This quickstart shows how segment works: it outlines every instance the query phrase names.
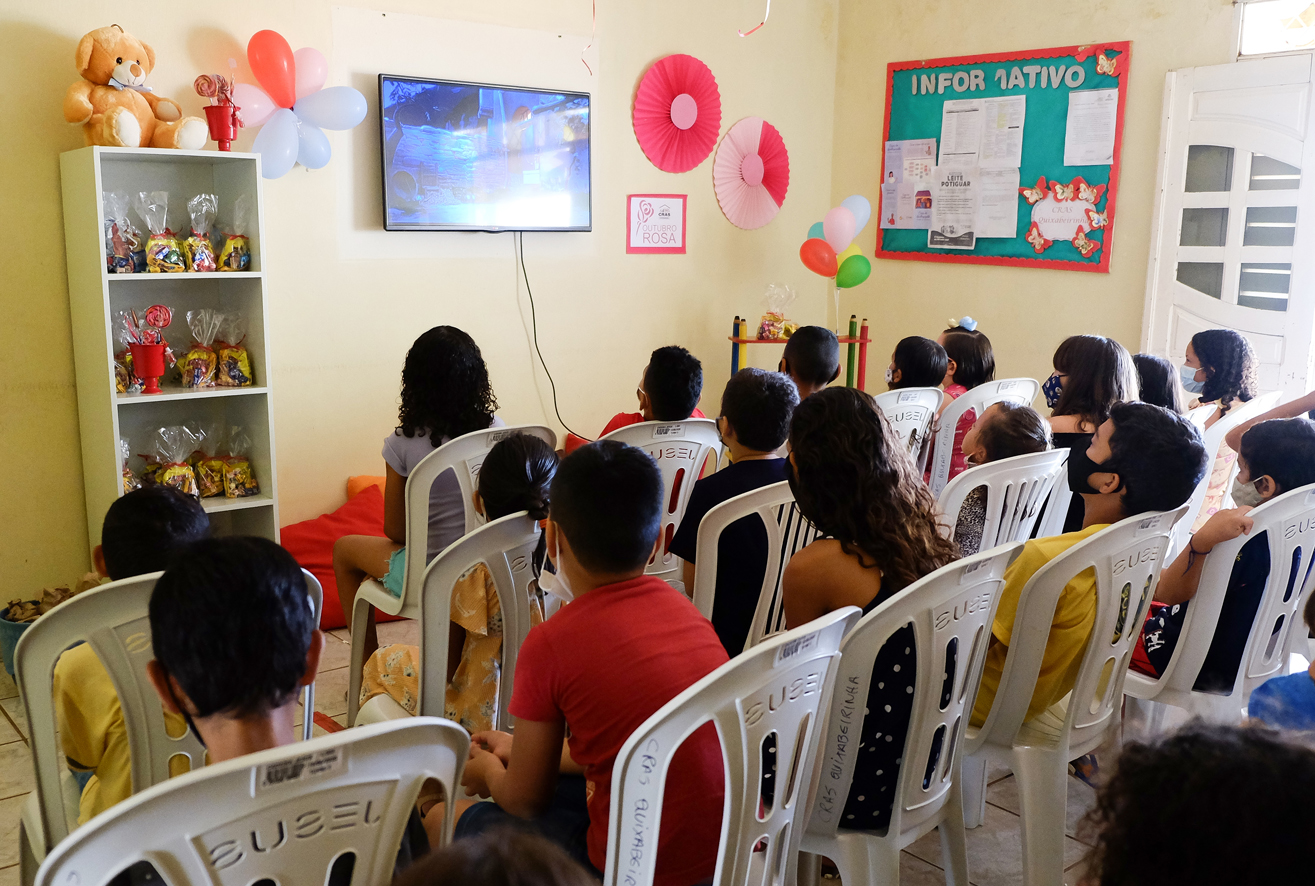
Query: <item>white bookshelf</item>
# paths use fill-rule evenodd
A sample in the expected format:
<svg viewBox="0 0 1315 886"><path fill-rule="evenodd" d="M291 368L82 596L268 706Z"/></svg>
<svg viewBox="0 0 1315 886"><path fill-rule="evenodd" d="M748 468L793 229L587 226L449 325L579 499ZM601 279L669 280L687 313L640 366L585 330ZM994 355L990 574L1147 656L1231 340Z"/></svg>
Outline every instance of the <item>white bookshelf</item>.
<svg viewBox="0 0 1315 886"><path fill-rule="evenodd" d="M266 281L262 271L263 213L258 155L220 152L88 147L60 155L70 305L73 336L88 532L92 544L97 544L106 508L122 493L122 460L117 440L126 436L135 451L130 464L138 474L143 463L137 458L157 428L193 421L241 425L254 444L249 456L261 494L235 500L221 496L201 499L217 534L256 535L278 540L277 485L269 363L266 345ZM231 221L236 198L248 194L253 205L250 272L109 274L106 270L102 194L106 191L159 191L169 192L168 226L184 238L191 224L185 202L197 193L215 193L219 200L218 226L225 228ZM241 388L187 389L161 380L162 394L115 392L113 355L120 347L114 337L113 320L120 310L158 303L171 307L175 318L163 336L180 359L191 341L185 314L201 307L241 313L247 322L246 340L255 385ZM147 229L133 211L132 218L145 235Z"/></svg>

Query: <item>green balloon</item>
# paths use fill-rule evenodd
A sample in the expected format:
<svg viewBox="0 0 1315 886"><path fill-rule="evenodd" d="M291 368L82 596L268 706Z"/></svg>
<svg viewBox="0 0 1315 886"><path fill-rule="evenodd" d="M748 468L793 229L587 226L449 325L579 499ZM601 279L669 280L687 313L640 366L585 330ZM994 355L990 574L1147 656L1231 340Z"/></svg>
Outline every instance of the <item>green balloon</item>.
<svg viewBox="0 0 1315 886"><path fill-rule="evenodd" d="M840 265L835 280L837 287L842 288L851 288L864 282L869 276L871 272L871 263L867 257L860 255L853 255L848 258Z"/></svg>
<svg viewBox="0 0 1315 886"><path fill-rule="evenodd" d="M816 222L808 229L808 239L824 239L823 222Z"/></svg>

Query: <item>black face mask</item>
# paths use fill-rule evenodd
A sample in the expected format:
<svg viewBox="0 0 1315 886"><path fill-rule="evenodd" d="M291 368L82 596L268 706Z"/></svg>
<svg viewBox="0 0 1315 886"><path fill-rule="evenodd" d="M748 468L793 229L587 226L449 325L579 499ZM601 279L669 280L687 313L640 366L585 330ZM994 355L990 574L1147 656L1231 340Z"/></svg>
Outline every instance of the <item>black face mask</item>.
<svg viewBox="0 0 1315 886"><path fill-rule="evenodd" d="M1071 490L1074 494L1100 494L1098 490L1091 486L1089 480L1091 475L1098 472L1105 473L1118 473L1112 456L1104 462L1098 463L1090 459L1085 448L1075 448L1071 450L1067 465L1068 482ZM1120 490L1123 484L1120 478Z"/></svg>

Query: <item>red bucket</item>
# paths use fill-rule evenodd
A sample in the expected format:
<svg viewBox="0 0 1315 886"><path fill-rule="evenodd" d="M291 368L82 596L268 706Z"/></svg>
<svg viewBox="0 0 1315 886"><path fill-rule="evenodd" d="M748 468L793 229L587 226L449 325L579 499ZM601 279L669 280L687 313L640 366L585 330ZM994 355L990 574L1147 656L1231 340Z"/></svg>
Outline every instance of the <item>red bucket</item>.
<svg viewBox="0 0 1315 886"><path fill-rule="evenodd" d="M141 344L133 343L129 345L134 364L134 373L144 381L143 393L162 393L157 380L165 373L165 362L164 353L166 348L166 344Z"/></svg>
<svg viewBox="0 0 1315 886"><path fill-rule="evenodd" d="M237 120L237 107L230 103L205 106L204 110L206 114L210 137L217 142L220 151L231 151L231 142L236 138L238 125Z"/></svg>

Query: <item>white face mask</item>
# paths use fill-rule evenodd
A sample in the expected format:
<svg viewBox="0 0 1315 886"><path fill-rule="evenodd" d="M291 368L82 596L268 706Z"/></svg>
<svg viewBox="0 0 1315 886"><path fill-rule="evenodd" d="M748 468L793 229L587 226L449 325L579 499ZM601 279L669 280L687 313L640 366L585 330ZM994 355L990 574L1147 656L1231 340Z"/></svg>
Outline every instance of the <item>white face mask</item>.
<svg viewBox="0 0 1315 886"><path fill-rule="evenodd" d="M1184 389L1190 393L1199 394L1203 391L1204 382L1195 381L1195 375L1198 370L1189 366L1184 365L1180 367L1180 379Z"/></svg>
<svg viewBox="0 0 1315 886"><path fill-rule="evenodd" d="M539 589L558 597L564 604L573 601L573 592L561 566L560 545L559 541L555 544L552 559L553 566L558 570L555 574L544 570L539 577Z"/></svg>
<svg viewBox="0 0 1315 886"><path fill-rule="evenodd" d="M1246 506L1255 507L1262 503L1266 500L1257 489L1254 482L1244 482L1237 478L1234 482L1231 491L1234 505L1239 507Z"/></svg>
<svg viewBox="0 0 1315 886"><path fill-rule="evenodd" d="M894 370L889 367L887 367L885 371L885 381L888 385L893 383Z"/></svg>

